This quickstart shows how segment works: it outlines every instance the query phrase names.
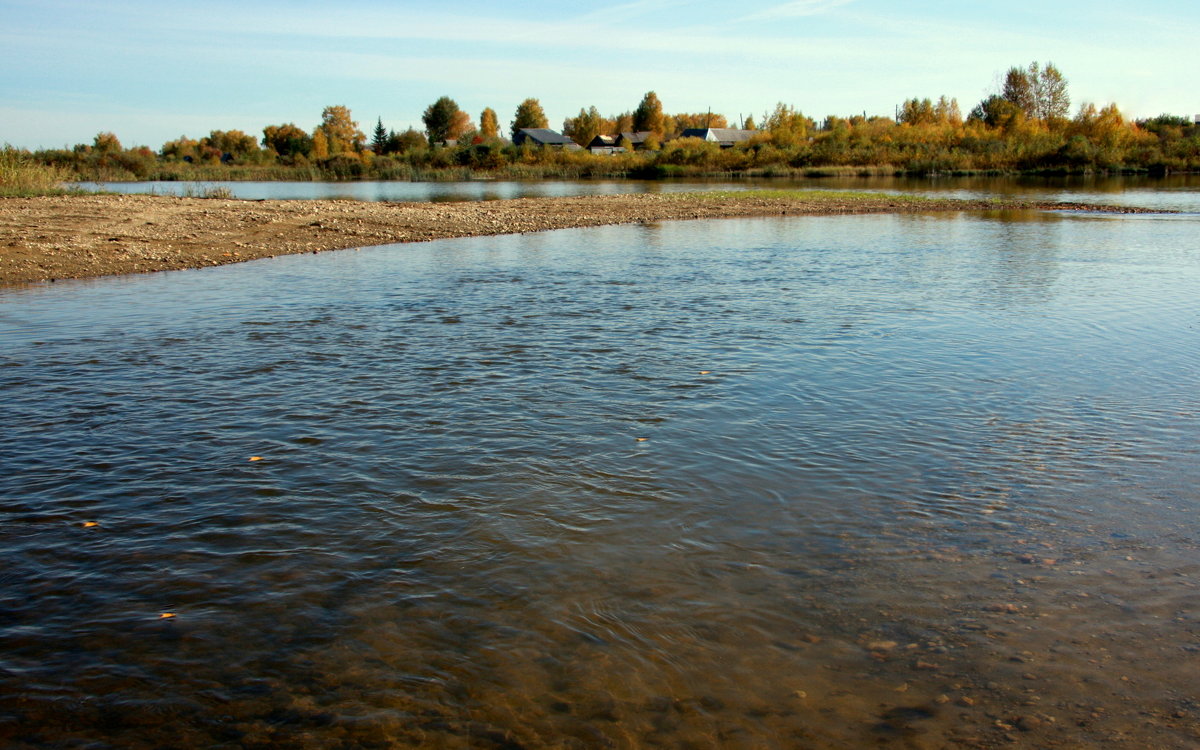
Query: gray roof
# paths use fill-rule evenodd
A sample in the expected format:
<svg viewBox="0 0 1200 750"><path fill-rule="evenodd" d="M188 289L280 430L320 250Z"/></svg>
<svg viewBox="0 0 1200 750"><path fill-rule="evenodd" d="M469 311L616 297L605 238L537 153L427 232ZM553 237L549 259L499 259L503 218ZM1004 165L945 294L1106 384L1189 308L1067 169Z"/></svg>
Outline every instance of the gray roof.
<svg viewBox="0 0 1200 750"><path fill-rule="evenodd" d="M620 137L627 138L632 143L636 145L644 142L649 138L654 135L653 131L640 131L632 132L627 131L620 133Z"/></svg>
<svg viewBox="0 0 1200 750"><path fill-rule="evenodd" d="M684 130L679 137L696 137L710 142L729 143L745 142L755 135L759 131L728 128L690 128Z"/></svg>
<svg viewBox="0 0 1200 750"><path fill-rule="evenodd" d="M541 145L565 145L574 143L571 139L555 131L544 128L523 128L518 131L518 137L521 141L527 139Z"/></svg>

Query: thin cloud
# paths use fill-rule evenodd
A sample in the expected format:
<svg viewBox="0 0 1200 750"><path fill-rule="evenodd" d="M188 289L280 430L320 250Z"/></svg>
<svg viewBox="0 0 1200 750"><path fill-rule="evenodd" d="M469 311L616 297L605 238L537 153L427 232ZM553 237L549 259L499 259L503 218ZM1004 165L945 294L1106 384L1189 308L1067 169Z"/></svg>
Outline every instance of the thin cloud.
<svg viewBox="0 0 1200 750"><path fill-rule="evenodd" d="M756 21L760 20L805 17L823 14L841 6L850 4L854 0L794 0L784 3L743 17L737 20L744 21Z"/></svg>

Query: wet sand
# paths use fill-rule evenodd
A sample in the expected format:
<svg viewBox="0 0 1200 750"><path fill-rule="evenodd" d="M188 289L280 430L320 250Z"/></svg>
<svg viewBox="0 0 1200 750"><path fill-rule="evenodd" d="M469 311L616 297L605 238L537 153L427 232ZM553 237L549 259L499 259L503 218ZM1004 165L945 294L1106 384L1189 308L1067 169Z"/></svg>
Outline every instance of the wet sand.
<svg viewBox="0 0 1200 750"><path fill-rule="evenodd" d="M156 196L79 195L0 199L0 286L78 278L214 266L282 255L459 237L521 233L587 226L714 218L1016 209L1131 211L1127 208L1039 202L924 199L883 194L853 194L812 191L804 194L762 192L610 195L452 203L373 203L338 200L312 201L257 201Z"/></svg>

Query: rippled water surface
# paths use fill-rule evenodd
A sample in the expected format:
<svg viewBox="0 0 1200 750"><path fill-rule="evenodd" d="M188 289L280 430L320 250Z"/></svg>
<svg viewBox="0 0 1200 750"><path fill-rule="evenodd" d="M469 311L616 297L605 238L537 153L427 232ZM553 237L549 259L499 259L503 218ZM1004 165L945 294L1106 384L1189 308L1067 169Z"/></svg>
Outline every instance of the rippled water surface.
<svg viewBox="0 0 1200 750"><path fill-rule="evenodd" d="M1009 214L683 222L393 246L181 272L0 290L0 738L11 747L781 747L1194 747L1199 741L1197 609L1200 411L1200 225L1194 217Z"/></svg>

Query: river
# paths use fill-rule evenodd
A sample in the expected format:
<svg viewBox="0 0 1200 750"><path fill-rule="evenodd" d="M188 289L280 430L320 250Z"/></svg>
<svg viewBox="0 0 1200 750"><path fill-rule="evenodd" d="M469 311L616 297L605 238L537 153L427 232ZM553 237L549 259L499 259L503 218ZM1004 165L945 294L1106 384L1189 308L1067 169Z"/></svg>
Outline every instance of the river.
<svg viewBox="0 0 1200 750"><path fill-rule="evenodd" d="M0 738L7 747L859 747L1194 747L1200 740L1197 686L1200 476L1200 249L1197 216L1007 213L682 221L389 246L212 268L0 290L0 556ZM1187 206L1198 194L1184 191L1150 199Z"/></svg>
<svg viewBox="0 0 1200 750"><path fill-rule="evenodd" d="M832 177L803 179L747 178L731 182L724 179L694 180L574 180L422 182L372 181L344 182L259 182L247 181L201 182L190 181L168 182L142 181L77 184L80 190L169 195L202 195L213 189L225 190L233 197L252 200L278 199L287 200L346 199L368 201L464 201L636 193L653 193L740 189L807 189L912 192L966 199L997 196L1035 200L1062 200L1137 206L1172 211L1200 212L1200 175L1178 175L1163 178L1140 176L919 177Z"/></svg>

